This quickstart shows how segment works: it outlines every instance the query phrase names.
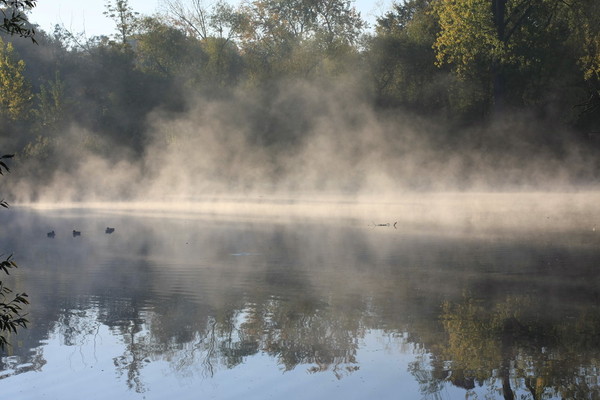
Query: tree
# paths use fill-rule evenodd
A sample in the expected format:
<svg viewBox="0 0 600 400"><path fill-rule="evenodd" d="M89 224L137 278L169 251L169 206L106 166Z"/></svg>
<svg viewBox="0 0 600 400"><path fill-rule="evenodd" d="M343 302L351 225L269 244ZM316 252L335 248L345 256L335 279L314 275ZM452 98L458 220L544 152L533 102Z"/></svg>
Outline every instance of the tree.
<svg viewBox="0 0 600 400"><path fill-rule="evenodd" d="M212 16L210 11L204 5L202 0L191 0L189 6L185 4L180 0L168 0L167 3L168 10L172 21L175 25L190 35L199 39L205 39L210 36L215 35L211 30L211 22Z"/></svg>
<svg viewBox="0 0 600 400"><path fill-rule="evenodd" d="M320 66L327 65L330 61L341 60L344 64L348 56L355 50L355 46L365 24L351 2L346 0L319 0L315 1L303 0L278 1L273 0L256 0L240 8L241 21L238 26L240 43L249 65L253 76L263 79L279 75L287 75L307 77ZM335 66L329 69L336 70Z"/></svg>
<svg viewBox="0 0 600 400"><path fill-rule="evenodd" d="M117 37L123 45L127 44L127 40L132 36L137 26L137 18L139 13L134 11L127 0L115 0L113 1L109 0L106 4L106 10L103 14L110 18L115 22L118 34Z"/></svg>
<svg viewBox="0 0 600 400"><path fill-rule="evenodd" d="M218 1L207 7L202 0L191 0L185 3L181 0L172 0L167 2L170 17L169 22L188 36L197 40L200 45L205 56L203 62L200 78L204 86L220 88L232 86L238 82L243 72L243 65L241 56L235 40L239 38L244 17L242 13L231 5L223 1Z"/></svg>
<svg viewBox="0 0 600 400"><path fill-rule="evenodd" d="M38 106L33 112L39 125L39 130L51 135L56 134L64 127L64 123L67 105L65 101L65 82L61 80L59 72L57 70L54 80L48 82L40 86L40 92L36 95L38 102Z"/></svg>
<svg viewBox="0 0 600 400"><path fill-rule="evenodd" d="M571 23L571 32L574 32L574 36L573 41L576 45L579 57L578 63L583 72L586 85L587 98L578 104L576 108L580 111L579 118L579 124L586 125L593 131L599 132L600 126L600 24L597 23L600 19L600 3L593 0L582 0L575 2L571 2L570 10L572 15L570 19Z"/></svg>
<svg viewBox="0 0 600 400"><path fill-rule="evenodd" d="M375 93L378 104L385 107L401 105L416 111L422 111L429 114L433 111L439 111L443 108L444 96L439 94L444 92L439 82L441 77L445 77L448 73L435 67L435 56L431 44L435 39L437 28L434 19L429 11L431 7L431 0L410 0L401 4L397 3L393 5L392 9L377 19L376 35L370 38L366 57L369 65L375 87Z"/></svg>
<svg viewBox="0 0 600 400"><path fill-rule="evenodd" d="M243 63L237 47L233 42L225 38L213 37L209 37L201 42L202 49L207 58L202 70L202 80L205 86L210 86L216 88L221 88L232 87L241 80L243 72Z"/></svg>
<svg viewBox="0 0 600 400"><path fill-rule="evenodd" d="M489 82L495 107L498 111L503 108L506 92L506 77L508 69L522 65L526 66L536 61L535 54L527 51L532 49L549 38L547 34L558 28L555 23L566 6L561 0L521 0L438 0L433 3L433 13L439 19L440 31L434 44L438 65L451 64L459 76L465 79L472 79L483 74Z"/></svg>
<svg viewBox="0 0 600 400"><path fill-rule="evenodd" d="M433 45L438 66L449 65L460 80L477 84L486 95L488 107L495 115L502 115L505 107L536 112L539 117L560 122L581 120L572 107L577 104L582 104L581 110L597 118L599 107L591 106L599 99L597 73L600 69L599 52L600 35L597 21L600 14L598 2L591 0L564 1L559 0L434 0L432 14L437 18L440 30ZM589 100L584 100L587 93Z"/></svg>
<svg viewBox="0 0 600 400"><path fill-rule="evenodd" d="M24 76L25 62L22 60L16 60L12 43L4 43L0 38L0 116L8 119L14 121L24 118L29 108L32 97L29 85Z"/></svg>
<svg viewBox="0 0 600 400"><path fill-rule="evenodd" d="M177 77L196 74L202 62L206 59L199 41L192 37L187 36L181 31L165 24L155 18L149 17L140 20L140 33L136 35L136 64L142 71L152 74L167 77Z"/></svg>
<svg viewBox="0 0 600 400"><path fill-rule="evenodd" d="M576 32L577 38L581 45L581 55L579 62L581 66L586 80L600 80L600 24L597 23L600 16L600 5L597 1L589 0L574 2L571 7L573 15L572 21L573 21L572 27Z"/></svg>
<svg viewBox="0 0 600 400"><path fill-rule="evenodd" d="M35 172L39 171L42 175L48 179L52 169L40 167L43 165L47 166L51 159L53 158L56 147L59 142L60 133L66 128L67 116L70 110L65 93L65 82L61 80L59 72L57 71L54 79L40 86L40 91L35 95L37 102L36 107L32 110L33 120L33 124L32 131L37 132L37 137L25 145L21 153L21 159L28 161L21 166L31 166L34 171L25 169L25 174L31 176L35 176Z"/></svg>
<svg viewBox="0 0 600 400"><path fill-rule="evenodd" d="M348 0L320 0L316 1L300 0L281 1L267 0L256 0L245 8L247 19L241 35L245 42L272 41L280 44L297 41L301 42L313 38L319 38L327 47L336 43L355 44L365 24L360 15Z"/></svg>

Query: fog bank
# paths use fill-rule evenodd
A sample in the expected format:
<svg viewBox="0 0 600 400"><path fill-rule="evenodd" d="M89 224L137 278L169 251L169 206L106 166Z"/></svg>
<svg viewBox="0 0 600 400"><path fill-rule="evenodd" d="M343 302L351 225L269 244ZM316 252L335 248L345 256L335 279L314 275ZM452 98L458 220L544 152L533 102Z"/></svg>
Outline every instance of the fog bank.
<svg viewBox="0 0 600 400"><path fill-rule="evenodd" d="M113 201L184 201L216 196L245 196L314 197L340 195L347 199L376 198L385 199L412 192L482 191L568 191L593 189L598 163L581 145L567 142L569 134L558 127L542 123L527 115L506 113L504 117L485 127L449 128L434 119L428 120L398 111L390 112L374 111L360 89L350 81L328 82L289 81L275 84L269 89L241 88L217 100L190 96L185 112L170 112L158 109L148 115L142 154L136 154L94 134L71 124L68 139L62 139L56 167L43 182L21 174L5 182L16 202Z"/></svg>

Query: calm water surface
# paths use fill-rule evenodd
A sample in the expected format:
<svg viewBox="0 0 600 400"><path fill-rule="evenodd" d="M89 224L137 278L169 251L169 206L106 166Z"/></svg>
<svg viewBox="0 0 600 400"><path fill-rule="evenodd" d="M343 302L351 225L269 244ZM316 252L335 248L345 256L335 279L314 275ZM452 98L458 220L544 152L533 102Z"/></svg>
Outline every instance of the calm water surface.
<svg viewBox="0 0 600 400"><path fill-rule="evenodd" d="M360 208L347 203L317 203L300 205L295 202L232 202L179 207L149 205L133 209L124 204L53 207L14 207L2 213L2 253L12 253L21 267L7 279L14 289L30 294L30 327L9 338L13 345L1 358L0 393L11 399L269 399L363 398L523 399L594 398L600 397L600 227L598 197L554 196L541 203L532 197L498 197L435 199L375 204ZM81 237L72 237L73 228L82 231ZM49 230L57 232L54 240L46 237ZM107 226L116 228L113 234L104 233Z"/></svg>

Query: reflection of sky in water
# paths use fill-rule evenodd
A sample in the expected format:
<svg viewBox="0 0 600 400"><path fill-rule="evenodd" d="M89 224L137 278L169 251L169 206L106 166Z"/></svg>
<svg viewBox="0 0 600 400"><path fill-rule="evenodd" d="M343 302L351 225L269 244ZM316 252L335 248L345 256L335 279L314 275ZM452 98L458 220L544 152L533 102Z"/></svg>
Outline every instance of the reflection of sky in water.
<svg viewBox="0 0 600 400"><path fill-rule="evenodd" d="M439 386L436 395L424 393L413 375L407 373L412 364L429 360L430 355L405 342L401 335L392 335L376 330L366 334L357 353L360 369L339 379L332 373L308 374L309 365L299 365L293 370L284 372L272 357L261 353L248 358L244 363L232 369L219 370L213 377L206 377L201 370L182 372L173 370L172 361L161 359L146 359L140 376L141 388L139 392L127 389L126 377L115 373L115 359L122 355L125 350L121 339L117 337L105 325L99 325L94 335L79 338L76 344L67 347L63 344L59 334L55 331L44 345L42 351L47 362L42 373L33 371L12 376L9 381L0 381L0 387L7 398L27 400L40 399L172 399L308 399L333 398L356 399L375 398L379 399L464 398L464 391L447 383ZM479 387L470 392L474 396L497 396L498 387Z"/></svg>
<svg viewBox="0 0 600 400"><path fill-rule="evenodd" d="M318 398L362 398L373 396L377 398L395 398L397 394L402 393L403 398L419 398L419 386L407 372L409 363L413 361L412 346L404 344L401 338L389 336L380 331L369 332L363 340L357 355L360 367L357 372L345 374L340 380L331 372L311 374L307 371L312 365L299 365L293 370L284 372L272 357L262 353L247 358L243 364L231 369L220 369L211 377L207 377L198 365L186 371L174 371L171 360L146 358L140 374L141 393L127 389L126 377L115 373L115 360L126 352L122 339L116 336L105 325L99 325L93 335L79 337L73 345L65 346L60 334L55 330L41 350L46 361L42 373L33 371L12 376L9 380L0 381L0 386L6 398L31 399L130 399L206 398L229 399L244 398L248 399L285 398L291 399ZM89 315L92 324L95 316ZM148 334L142 330L138 335Z"/></svg>
<svg viewBox="0 0 600 400"><path fill-rule="evenodd" d="M600 260L599 237L589 227L597 224L592 200L578 201L574 207L553 210L517 201L521 218L504 218L514 211L507 202L487 213L481 201L469 199L475 209L449 213L438 203L413 206L415 214L405 213L407 205L385 205L385 211L395 210L399 214L370 216L356 209L350 218L338 220L340 209L324 220L325 209L279 219L270 214L260 217L255 203L223 211L218 209L136 213L123 209L12 210L2 217L9 235L2 244L15 252L20 268L9 281L30 293L32 327L18 334L13 356L4 359L0 391L14 399L49 399L282 398L464 398L468 396L502 398L503 366L509 365L515 398L530 396L528 388L534 380L541 387L561 387L564 375L572 377L564 385L595 378L600 346L594 325L600 322L600 284L596 269ZM401 220L400 229L373 223ZM82 238L69 236L73 228L82 229ZM113 235L104 235L105 226L116 226ZM45 237L49 229L57 230L56 239ZM554 204L564 206L568 201L555 197ZM544 390L544 398L552 398L552 389ZM597 391L597 384L583 390Z"/></svg>

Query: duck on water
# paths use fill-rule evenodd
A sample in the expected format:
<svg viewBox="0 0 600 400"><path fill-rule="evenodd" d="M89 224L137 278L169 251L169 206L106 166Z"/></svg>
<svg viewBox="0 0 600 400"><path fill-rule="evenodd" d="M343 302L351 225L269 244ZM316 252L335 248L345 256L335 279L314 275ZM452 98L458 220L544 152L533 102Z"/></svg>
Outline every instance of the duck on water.
<svg viewBox="0 0 600 400"><path fill-rule="evenodd" d="M116 231L114 227L108 227L105 229L105 233L107 234L111 234ZM72 232L72 236L75 237L81 236L81 231L75 230L75 228ZM54 230L51 231L47 233L47 235L48 238L55 238L56 234Z"/></svg>

